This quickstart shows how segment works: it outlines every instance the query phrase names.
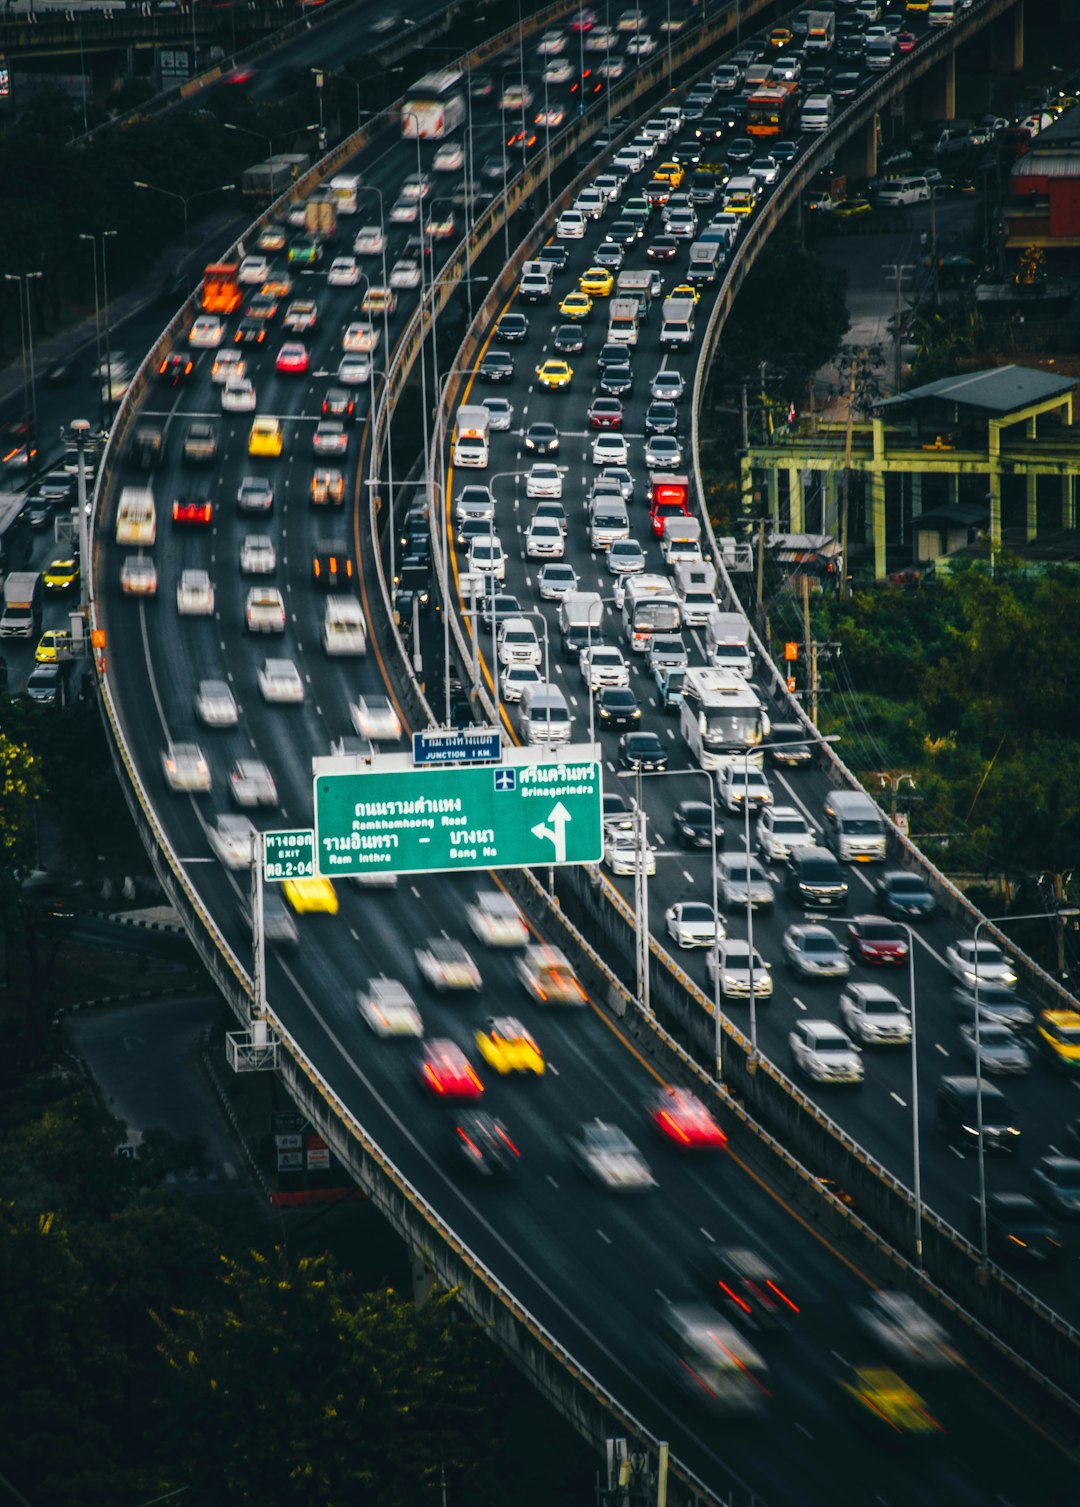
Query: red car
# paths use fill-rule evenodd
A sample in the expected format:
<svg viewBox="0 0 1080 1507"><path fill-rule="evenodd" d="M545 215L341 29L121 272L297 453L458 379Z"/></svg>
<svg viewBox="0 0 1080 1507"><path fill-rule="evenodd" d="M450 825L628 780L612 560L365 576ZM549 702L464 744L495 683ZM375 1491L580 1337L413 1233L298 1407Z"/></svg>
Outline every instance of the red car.
<svg viewBox="0 0 1080 1507"><path fill-rule="evenodd" d="M304 374L309 370L310 360L306 346L299 342L289 342L281 347L276 358L276 369L279 373L298 374Z"/></svg>
<svg viewBox="0 0 1080 1507"><path fill-rule="evenodd" d="M861 961L870 964L901 964L907 961L909 948L907 933L902 926L890 920L877 916L867 915L854 918L848 925L847 932L852 949Z"/></svg>
<svg viewBox="0 0 1080 1507"><path fill-rule="evenodd" d="M727 1137L705 1106L689 1091L673 1087L664 1087L649 1105L648 1113L656 1129L666 1138L681 1147L723 1149L727 1144Z"/></svg>
<svg viewBox="0 0 1080 1507"><path fill-rule="evenodd" d="M646 255L650 260L659 261L671 261L677 257L679 250L679 242L672 236L659 236L649 243L646 249Z"/></svg>
<svg viewBox="0 0 1080 1507"><path fill-rule="evenodd" d="M446 1039L434 1039L426 1042L420 1062L421 1083L437 1097L444 1100L477 1099L483 1094L483 1084L463 1052L453 1041Z"/></svg>
<svg viewBox="0 0 1080 1507"><path fill-rule="evenodd" d="M917 44L917 38L915 34L909 31L900 31L896 37L897 49L902 54L910 53L914 49Z"/></svg>
<svg viewBox="0 0 1080 1507"><path fill-rule="evenodd" d="M591 404L588 411L589 425L594 429L621 429L624 415L622 403L615 397L598 397Z"/></svg>
<svg viewBox="0 0 1080 1507"><path fill-rule="evenodd" d="M175 526L209 526L212 521L212 504L208 499L199 499L178 499L173 502L172 511L172 521Z"/></svg>

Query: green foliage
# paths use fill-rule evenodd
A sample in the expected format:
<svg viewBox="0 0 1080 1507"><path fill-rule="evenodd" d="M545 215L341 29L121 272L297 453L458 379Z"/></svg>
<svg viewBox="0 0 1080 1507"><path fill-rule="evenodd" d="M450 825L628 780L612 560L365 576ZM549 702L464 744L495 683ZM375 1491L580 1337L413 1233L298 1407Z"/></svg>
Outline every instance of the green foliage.
<svg viewBox="0 0 1080 1507"><path fill-rule="evenodd" d="M979 359L982 319L973 300L954 302L936 309L921 303L911 317L908 327L908 338L915 344L915 353L911 361L909 386L914 387L956 374Z"/></svg>

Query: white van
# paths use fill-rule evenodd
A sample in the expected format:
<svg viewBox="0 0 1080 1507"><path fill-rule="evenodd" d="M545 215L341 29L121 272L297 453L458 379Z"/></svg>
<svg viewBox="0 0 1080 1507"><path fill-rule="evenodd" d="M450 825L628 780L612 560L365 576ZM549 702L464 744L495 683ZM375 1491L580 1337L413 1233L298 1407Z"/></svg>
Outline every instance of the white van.
<svg viewBox="0 0 1080 1507"><path fill-rule="evenodd" d="M800 114L799 123L800 130L806 132L823 132L831 126L835 111L833 95L824 93L811 95L805 100Z"/></svg>
<svg viewBox="0 0 1080 1507"><path fill-rule="evenodd" d="M520 728L525 741L529 746L569 743L572 731L570 712L563 692L556 686L548 682L543 682L538 685L528 685L523 690L520 705Z"/></svg>
<svg viewBox="0 0 1080 1507"><path fill-rule="evenodd" d="M593 551L606 550L614 541L628 539L630 535L629 517L623 502L612 494L599 494L590 507L590 547Z"/></svg>
<svg viewBox="0 0 1080 1507"><path fill-rule="evenodd" d="M884 861L887 851L887 839L885 825L880 809L864 790L834 790L826 799L823 810L823 831L826 843L843 860L857 862Z"/></svg>
<svg viewBox="0 0 1080 1507"><path fill-rule="evenodd" d="M879 187L876 194L877 203L883 207L894 207L912 204L929 200L932 195L931 187L927 179L921 176L908 176L900 178L888 180Z"/></svg>
<svg viewBox="0 0 1080 1507"><path fill-rule="evenodd" d="M955 21L956 11L955 0L931 0L927 16L928 26L933 27L940 27L950 25Z"/></svg>

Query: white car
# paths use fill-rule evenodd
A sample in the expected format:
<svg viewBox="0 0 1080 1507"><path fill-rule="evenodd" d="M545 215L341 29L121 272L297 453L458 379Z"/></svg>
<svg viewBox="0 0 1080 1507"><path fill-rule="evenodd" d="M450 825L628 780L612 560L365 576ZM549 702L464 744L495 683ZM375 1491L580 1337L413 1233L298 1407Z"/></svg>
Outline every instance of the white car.
<svg viewBox="0 0 1080 1507"><path fill-rule="evenodd" d="M540 644L532 624L527 619L510 617L503 622L498 633L498 657L500 665L505 666L513 663L540 666L542 655Z"/></svg>
<svg viewBox="0 0 1080 1507"><path fill-rule="evenodd" d="M973 1072L977 1068L981 1075L1016 1075L1029 1073L1032 1065L1031 1058L1018 1034L1005 1025L986 1021L980 1021L976 1043L976 1027L974 1021L961 1023L959 1030L963 1050L971 1059Z"/></svg>
<svg viewBox="0 0 1080 1507"><path fill-rule="evenodd" d="M438 992L469 990L474 991L481 989L482 981L480 970L468 951L461 942L451 938L437 937L428 940L424 947L415 949L414 955L418 969L426 984Z"/></svg>
<svg viewBox="0 0 1080 1507"><path fill-rule="evenodd" d="M372 353L378 345L379 335L371 320L354 321L346 327L342 339L343 351L351 353Z"/></svg>
<svg viewBox="0 0 1080 1507"><path fill-rule="evenodd" d="M314 329L318 321L318 306L314 300L295 300L287 307L282 320L283 327L294 333L304 333Z"/></svg>
<svg viewBox="0 0 1080 1507"><path fill-rule="evenodd" d="M272 270L270 261L264 256L247 256L241 261L237 274L237 280L242 284L262 286L270 277Z"/></svg>
<svg viewBox="0 0 1080 1507"><path fill-rule="evenodd" d="M910 1017L897 997L884 986L874 983L853 982L846 985L840 996L840 1014L845 1025L862 1043L870 1045L908 1045L912 1038L912 1029Z"/></svg>
<svg viewBox="0 0 1080 1507"><path fill-rule="evenodd" d="M486 537L474 539L470 545L467 568L469 573L490 576L501 582L505 580L506 570L506 558L500 542L496 539Z"/></svg>
<svg viewBox="0 0 1080 1507"><path fill-rule="evenodd" d="M753 159L749 165L748 174L764 184L771 185L777 183L780 173L780 164L772 156L766 156Z"/></svg>
<svg viewBox="0 0 1080 1507"><path fill-rule="evenodd" d="M257 672L257 679L263 699L268 703L297 704L304 700L304 683L295 663L291 659L277 658L267 658Z"/></svg>
<svg viewBox="0 0 1080 1507"><path fill-rule="evenodd" d="M526 535L526 558L535 558L561 560L565 552L565 537L562 529L557 521L544 518L534 518L531 522Z"/></svg>
<svg viewBox="0 0 1080 1507"><path fill-rule="evenodd" d="M372 694L358 698L358 702L350 707L351 720L358 736L374 741L397 741L402 735L402 725L389 697L383 694Z"/></svg>
<svg viewBox="0 0 1080 1507"><path fill-rule="evenodd" d="M669 934L679 948L712 947L715 942L726 938L726 930L710 904L696 901L681 901L672 906L665 912L665 921Z"/></svg>
<svg viewBox="0 0 1080 1507"><path fill-rule="evenodd" d="M864 1077L864 1070L858 1049L840 1028L831 1022L817 1019L798 1020L789 1034L789 1046L797 1067L816 1082L861 1084Z"/></svg>
<svg viewBox="0 0 1080 1507"><path fill-rule="evenodd" d="M407 988L398 980L381 976L369 980L365 987L356 990L357 1011L378 1037L385 1038L396 1036L422 1037L424 1033L420 1012Z"/></svg>
<svg viewBox="0 0 1080 1507"><path fill-rule="evenodd" d="M213 850L223 865L231 870L236 870L249 867L257 854L257 830L246 816L227 814L218 817L214 825L208 829L208 839Z"/></svg>
<svg viewBox="0 0 1080 1507"><path fill-rule="evenodd" d="M612 646L596 646L583 648L578 659L582 681L592 693L603 687L628 687L630 683L629 667L620 649Z"/></svg>
<svg viewBox="0 0 1080 1507"><path fill-rule="evenodd" d="M242 808L262 807L275 808L278 803L276 784L267 766L257 759L238 759L230 772L230 790L233 801Z"/></svg>
<svg viewBox="0 0 1080 1507"><path fill-rule="evenodd" d="M371 380L373 362L369 353L348 353L341 358L337 373L337 380L346 386L359 386Z"/></svg>
<svg viewBox="0 0 1080 1507"><path fill-rule="evenodd" d="M225 681L207 679L199 682L195 698L195 711L200 722L209 727L222 727L235 726L239 719L238 707L230 687Z"/></svg>
<svg viewBox="0 0 1080 1507"><path fill-rule="evenodd" d="M256 392L251 380L246 377L234 377L227 378L221 392L220 403L223 412L254 412L256 408Z"/></svg>
<svg viewBox="0 0 1080 1507"><path fill-rule="evenodd" d="M629 459L629 447L626 438L621 434L608 431L599 433L593 438L591 456L592 464L600 466L613 465L626 466Z"/></svg>
<svg viewBox="0 0 1080 1507"><path fill-rule="evenodd" d="M742 814L744 800L748 800L752 806L765 806L772 803L772 792L767 780L760 769L740 763L722 766L717 778L717 792L726 809L733 814Z"/></svg>
<svg viewBox="0 0 1080 1507"><path fill-rule="evenodd" d="M596 1120L581 1127L579 1132L570 1142L572 1153L585 1174L606 1189L617 1192L644 1192L656 1185L656 1181L642 1155L625 1134L614 1125Z"/></svg>
<svg viewBox="0 0 1080 1507"><path fill-rule="evenodd" d="M199 746L192 743L170 743L162 753L163 770L170 789L177 792L190 793L205 793L210 791L212 780L210 766Z"/></svg>
<svg viewBox="0 0 1080 1507"><path fill-rule="evenodd" d="M748 888L753 908L771 907L774 901L774 893L772 883L757 858L748 858L741 852L721 855L718 861L718 883L721 900L727 911L745 910Z"/></svg>
<svg viewBox="0 0 1080 1507"><path fill-rule="evenodd" d="M573 76L573 68L569 60L561 58L553 59L545 66L542 77L545 84L558 86L567 83Z"/></svg>
<svg viewBox="0 0 1080 1507"><path fill-rule="evenodd" d="M512 663L505 666L500 677L500 687L503 703L512 703L520 701L524 689L528 686L543 684L543 677L538 666L518 663Z"/></svg>
<svg viewBox="0 0 1080 1507"><path fill-rule="evenodd" d="M546 462L535 462L526 475L526 495L530 498L561 498L563 490L563 470L557 465Z"/></svg>
<svg viewBox="0 0 1080 1507"><path fill-rule="evenodd" d="M638 870L639 845L633 833L620 829L609 829L604 834L603 861L613 874L621 877L634 876ZM656 852L647 842L643 851L643 868L646 875L651 876L656 874Z"/></svg>
<svg viewBox="0 0 1080 1507"><path fill-rule="evenodd" d="M466 906L466 918L472 930L479 940L489 946L513 947L524 946L530 941L528 929L514 900L507 894L498 890L478 892L475 901Z"/></svg>
<svg viewBox="0 0 1080 1507"><path fill-rule="evenodd" d="M388 213L388 219L395 224L409 224L414 223L418 220L420 212L420 200L412 198L400 197L393 203Z"/></svg>
<svg viewBox="0 0 1080 1507"><path fill-rule="evenodd" d="M461 143L454 141L444 142L437 150L432 163L432 167L435 172L456 172L463 168L465 159L464 147Z"/></svg>
<svg viewBox="0 0 1080 1507"><path fill-rule="evenodd" d="M945 956L947 968L963 983L971 987L974 983L996 984L1011 988L1017 984L1017 974L1001 948L989 941L962 938L946 947Z"/></svg>
<svg viewBox="0 0 1080 1507"><path fill-rule="evenodd" d="M559 600L578 590L578 576L572 565L561 563L551 563L542 567L537 578L538 593L542 600Z"/></svg>
<svg viewBox="0 0 1080 1507"><path fill-rule="evenodd" d="M189 345L194 348L217 348L223 342L225 334L225 326L222 320L214 315L200 315L194 321L189 332Z"/></svg>
<svg viewBox="0 0 1080 1507"><path fill-rule="evenodd" d="M487 409L489 416L489 428L494 431L507 431L512 427L514 415L514 408L512 403L504 397L491 396L483 398L481 406Z"/></svg>
<svg viewBox="0 0 1080 1507"><path fill-rule="evenodd" d="M354 239L353 250L357 256L379 256L385 252L387 243L385 232L378 226L364 226L357 233Z"/></svg>
<svg viewBox="0 0 1080 1507"><path fill-rule="evenodd" d="M650 35L646 33L640 33L635 37L630 38L626 47L627 58L645 58L651 56L657 49L657 41Z"/></svg>
<svg viewBox="0 0 1080 1507"><path fill-rule="evenodd" d="M550 30L543 34L537 46L537 52L542 56L556 56L564 51L566 44L566 39L562 32Z"/></svg>
<svg viewBox="0 0 1080 1507"><path fill-rule="evenodd" d="M409 290L419 288L421 280L421 267L419 262L413 258L400 258L392 267L389 276L389 283L392 288Z"/></svg>
<svg viewBox="0 0 1080 1507"><path fill-rule="evenodd" d="M710 950L706 960L707 971L711 981L719 971L720 992L723 998L749 998L752 982L755 999L769 999L773 992L773 981L770 968L755 947L752 955L746 940L724 938L719 941L715 954Z"/></svg>
<svg viewBox="0 0 1080 1507"><path fill-rule="evenodd" d="M586 218L578 209L567 209L560 216L556 225L556 236L561 239L583 239L589 223Z"/></svg>
<svg viewBox="0 0 1080 1507"><path fill-rule="evenodd" d="M825 925L802 922L789 926L784 932L781 945L786 962L801 978L809 980L837 979L846 978L851 970L851 962L844 947Z"/></svg>
<svg viewBox="0 0 1080 1507"><path fill-rule="evenodd" d="M279 589L265 586L251 588L248 593L245 606L245 620L248 633L284 634L286 623L286 613L283 595Z"/></svg>
<svg viewBox="0 0 1080 1507"><path fill-rule="evenodd" d="M241 351L233 347L217 350L211 369L211 381L217 385L223 385L231 379L245 376L247 368L246 359Z"/></svg>
<svg viewBox="0 0 1080 1507"><path fill-rule="evenodd" d="M176 589L176 598L177 610L180 615L212 616L214 611L215 596L214 586L208 571L200 569L184 569Z"/></svg>
<svg viewBox="0 0 1080 1507"><path fill-rule="evenodd" d="M243 538L240 550L239 561L240 572L244 575L273 575L276 569L276 549L272 537L264 535L248 535Z"/></svg>
<svg viewBox="0 0 1080 1507"><path fill-rule="evenodd" d="M333 261L328 271L327 280L329 286L344 287L350 287L355 286L359 283L361 275L360 269L354 257L337 257Z"/></svg>
<svg viewBox="0 0 1080 1507"><path fill-rule="evenodd" d="M816 837L799 811L793 807L765 805L761 810L756 827L756 845L759 852L774 862L784 862L795 848L815 846Z"/></svg>
<svg viewBox="0 0 1080 1507"><path fill-rule="evenodd" d="M636 540L628 539L612 540L606 554L605 561L608 573L618 577L622 577L643 572L646 567L646 556L641 546Z"/></svg>

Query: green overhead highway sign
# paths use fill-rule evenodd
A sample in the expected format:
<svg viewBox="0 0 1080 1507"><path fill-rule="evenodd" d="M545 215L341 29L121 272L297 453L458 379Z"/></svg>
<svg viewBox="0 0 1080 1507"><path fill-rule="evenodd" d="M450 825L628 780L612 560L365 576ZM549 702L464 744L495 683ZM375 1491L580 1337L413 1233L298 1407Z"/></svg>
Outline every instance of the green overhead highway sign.
<svg viewBox="0 0 1080 1507"><path fill-rule="evenodd" d="M351 760L317 759L314 784L316 863L318 873L330 878L371 873L419 873L598 862L602 855L602 767L592 745L560 748L557 758L537 759L535 750L507 749L502 764L480 767L413 768L407 755L388 755L359 770Z"/></svg>
<svg viewBox="0 0 1080 1507"><path fill-rule="evenodd" d="M314 832L310 829L268 831L263 834L264 852L264 878L269 881L282 881L313 876L315 872L314 861Z"/></svg>

